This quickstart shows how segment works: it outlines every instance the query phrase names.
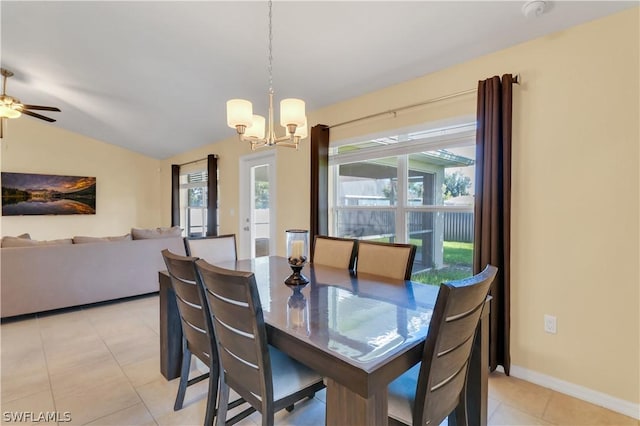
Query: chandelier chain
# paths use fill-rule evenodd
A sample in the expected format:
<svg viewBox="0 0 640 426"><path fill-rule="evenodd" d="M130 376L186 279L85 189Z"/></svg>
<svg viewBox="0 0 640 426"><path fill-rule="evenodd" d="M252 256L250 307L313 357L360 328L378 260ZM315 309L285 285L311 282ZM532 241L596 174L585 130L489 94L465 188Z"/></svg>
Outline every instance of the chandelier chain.
<svg viewBox="0 0 640 426"><path fill-rule="evenodd" d="M269 93L273 93L273 87L272 64L273 60L272 47L272 41L273 37L272 30L272 0L269 0L268 5L269 5L268 20L269 39L268 50L268 62L269 84Z"/></svg>

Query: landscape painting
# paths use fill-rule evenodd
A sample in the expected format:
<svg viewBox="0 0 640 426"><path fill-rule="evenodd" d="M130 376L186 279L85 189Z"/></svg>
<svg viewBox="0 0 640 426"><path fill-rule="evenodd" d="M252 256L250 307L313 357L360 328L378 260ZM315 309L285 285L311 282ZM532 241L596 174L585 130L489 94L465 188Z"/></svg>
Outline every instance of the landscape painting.
<svg viewBox="0 0 640 426"><path fill-rule="evenodd" d="M85 177L1 172L2 186L2 216L31 215L61 215L84 214L95 214L96 204L96 177Z"/></svg>

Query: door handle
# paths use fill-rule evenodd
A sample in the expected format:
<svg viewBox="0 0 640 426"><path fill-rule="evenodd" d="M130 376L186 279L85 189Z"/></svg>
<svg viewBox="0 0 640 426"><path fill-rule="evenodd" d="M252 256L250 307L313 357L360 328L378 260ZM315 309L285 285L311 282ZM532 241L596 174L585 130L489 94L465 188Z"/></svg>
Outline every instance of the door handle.
<svg viewBox="0 0 640 426"><path fill-rule="evenodd" d="M243 229L243 230L248 231L250 230L250 227L249 226L245 226Z"/></svg>

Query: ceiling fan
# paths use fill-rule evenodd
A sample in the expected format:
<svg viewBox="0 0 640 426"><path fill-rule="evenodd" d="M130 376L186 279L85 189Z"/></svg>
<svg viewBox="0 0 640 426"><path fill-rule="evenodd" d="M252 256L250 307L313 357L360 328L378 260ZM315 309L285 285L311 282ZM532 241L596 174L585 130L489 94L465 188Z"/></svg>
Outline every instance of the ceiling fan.
<svg viewBox="0 0 640 426"><path fill-rule="evenodd" d="M0 138L3 138L3 127L4 119L11 119L20 117L23 114L49 122L55 122L56 120L34 112L32 110L51 111L61 112L61 110L56 107L22 104L19 99L6 94L6 90L7 78L13 76L13 72L3 68L0 68L0 73L3 77L2 94L0 97Z"/></svg>

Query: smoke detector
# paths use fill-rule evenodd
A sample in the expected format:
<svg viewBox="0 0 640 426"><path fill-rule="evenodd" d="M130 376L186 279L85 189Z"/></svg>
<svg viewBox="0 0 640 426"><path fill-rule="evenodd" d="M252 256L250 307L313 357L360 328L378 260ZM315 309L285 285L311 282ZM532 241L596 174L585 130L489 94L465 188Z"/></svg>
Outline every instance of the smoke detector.
<svg viewBox="0 0 640 426"><path fill-rule="evenodd" d="M537 18L545 12L547 2L544 0L530 0L523 5L522 10L523 15L527 18Z"/></svg>

